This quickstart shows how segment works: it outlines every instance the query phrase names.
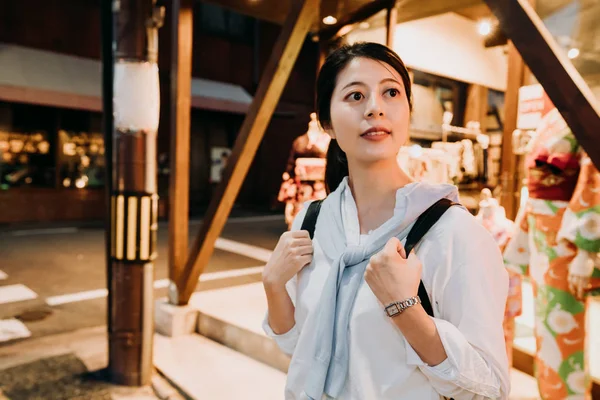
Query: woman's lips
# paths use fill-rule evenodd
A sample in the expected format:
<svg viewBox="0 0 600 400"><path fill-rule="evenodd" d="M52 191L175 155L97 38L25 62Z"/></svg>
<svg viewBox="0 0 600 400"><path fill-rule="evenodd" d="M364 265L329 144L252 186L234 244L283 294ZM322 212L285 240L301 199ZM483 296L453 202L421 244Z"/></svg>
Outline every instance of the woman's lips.
<svg viewBox="0 0 600 400"><path fill-rule="evenodd" d="M390 133L387 129L383 128L375 127L369 129L362 134L361 137L368 140L373 141L379 141L385 139Z"/></svg>

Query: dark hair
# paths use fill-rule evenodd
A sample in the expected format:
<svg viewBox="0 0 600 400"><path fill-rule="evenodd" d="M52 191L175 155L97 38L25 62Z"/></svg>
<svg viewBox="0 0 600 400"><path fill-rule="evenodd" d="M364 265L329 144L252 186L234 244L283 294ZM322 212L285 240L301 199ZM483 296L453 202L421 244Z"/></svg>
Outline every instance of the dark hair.
<svg viewBox="0 0 600 400"><path fill-rule="evenodd" d="M358 57L368 58L377 61L383 62L389 65L399 73L403 82L410 109L412 110L411 83L408 71L400 57L391 49L381 44L369 42L360 42L350 45L345 45L337 49L329 55L322 66L317 79L316 92L316 110L319 122L323 128L331 128L331 101L339 73L346 67L349 62ZM332 139L329 145L327 156L327 162L325 182L328 193L335 190L339 185L344 177L349 174L347 159L345 154L336 141Z"/></svg>

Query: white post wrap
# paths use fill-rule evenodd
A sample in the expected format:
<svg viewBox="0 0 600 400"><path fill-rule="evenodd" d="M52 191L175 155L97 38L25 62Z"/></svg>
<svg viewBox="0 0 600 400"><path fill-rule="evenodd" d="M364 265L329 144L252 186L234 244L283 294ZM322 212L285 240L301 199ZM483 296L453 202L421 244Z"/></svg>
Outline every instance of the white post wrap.
<svg viewBox="0 0 600 400"><path fill-rule="evenodd" d="M114 120L115 128L123 132L129 131L133 132L142 131L149 134L158 130L160 107L160 92L158 68L157 63L120 60L115 63L114 76Z"/></svg>

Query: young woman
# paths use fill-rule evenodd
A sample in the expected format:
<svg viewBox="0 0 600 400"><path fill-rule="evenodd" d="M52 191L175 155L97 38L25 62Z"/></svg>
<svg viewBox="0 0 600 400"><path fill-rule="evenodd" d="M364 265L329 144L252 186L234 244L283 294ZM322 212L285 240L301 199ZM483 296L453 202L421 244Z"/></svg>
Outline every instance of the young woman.
<svg viewBox="0 0 600 400"><path fill-rule="evenodd" d="M400 148L408 140L411 105L411 86L408 72L399 57L387 47L373 43L360 43L340 48L328 57L319 74L317 85L317 110L320 123L332 138L328 152L327 181L330 193L322 205L312 242L307 231L300 231L307 207L297 216L291 231L283 234L263 272L263 280L269 307L263 329L276 340L282 350L292 356L285 392L285 399L401 400L456 399L507 399L509 391L509 376L502 327L508 284L507 276L498 247L489 233L462 207L452 206L429 231L407 259L403 244L410 229L418 216L443 197L458 202L458 191L453 185L432 185L414 182L400 169L396 158ZM389 304L416 298L421 279L427 291L436 317L430 317L418 302L391 318L383 309Z"/></svg>

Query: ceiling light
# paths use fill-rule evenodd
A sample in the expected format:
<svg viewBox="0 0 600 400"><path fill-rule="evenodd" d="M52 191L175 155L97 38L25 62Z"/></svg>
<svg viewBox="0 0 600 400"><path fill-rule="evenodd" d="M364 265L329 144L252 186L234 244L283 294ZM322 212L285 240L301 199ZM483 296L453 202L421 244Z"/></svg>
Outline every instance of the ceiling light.
<svg viewBox="0 0 600 400"><path fill-rule="evenodd" d="M568 52L567 54L569 58L570 59L574 59L578 57L580 53L579 49L577 48L571 48Z"/></svg>
<svg viewBox="0 0 600 400"><path fill-rule="evenodd" d="M490 34L492 30L492 25L490 21L488 20L483 20L478 23L477 30L478 28L478 33L482 36L486 36Z"/></svg>
<svg viewBox="0 0 600 400"><path fill-rule="evenodd" d="M331 15L324 18L323 19L323 23L327 25L333 25L337 23L337 19Z"/></svg>

